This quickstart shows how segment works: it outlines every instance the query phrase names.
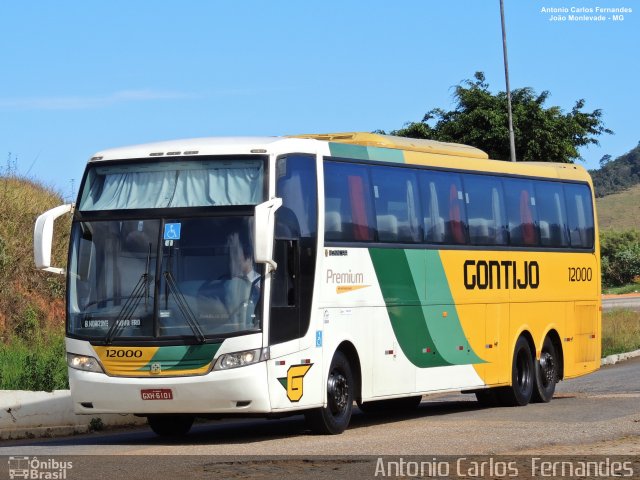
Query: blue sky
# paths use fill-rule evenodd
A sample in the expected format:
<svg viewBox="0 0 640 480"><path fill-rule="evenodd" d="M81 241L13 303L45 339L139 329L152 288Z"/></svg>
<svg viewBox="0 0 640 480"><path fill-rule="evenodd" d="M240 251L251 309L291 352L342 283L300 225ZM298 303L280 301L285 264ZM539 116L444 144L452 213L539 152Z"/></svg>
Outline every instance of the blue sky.
<svg viewBox="0 0 640 480"><path fill-rule="evenodd" d="M69 196L73 178L76 189L86 161L95 151L110 147L178 138L225 135L273 135L400 128L405 122L418 120L433 107L453 108L453 86L483 70L493 91L504 90L499 0L299 1L119 1L67 1L59 2L4 2L0 10L3 21L0 31L0 171L6 171L10 151L20 173L36 178ZM577 99L586 98L585 110L603 109L605 123L616 135L600 137L601 146L582 149L586 167L593 169L604 154L619 156L638 144L640 20L640 7L635 0L505 0L511 82L512 88L528 86L552 92L547 104L570 110ZM623 21L588 22L549 21L551 14L540 12L543 7L592 7L631 7Z"/></svg>

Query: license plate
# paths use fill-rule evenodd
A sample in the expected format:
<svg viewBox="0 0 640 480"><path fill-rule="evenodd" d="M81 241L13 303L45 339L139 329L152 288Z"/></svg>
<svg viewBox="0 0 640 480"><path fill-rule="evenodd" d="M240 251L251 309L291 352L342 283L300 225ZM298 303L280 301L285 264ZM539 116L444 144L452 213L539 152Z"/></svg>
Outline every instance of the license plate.
<svg viewBox="0 0 640 480"><path fill-rule="evenodd" d="M172 400L173 398L172 389L144 389L140 391L142 400Z"/></svg>

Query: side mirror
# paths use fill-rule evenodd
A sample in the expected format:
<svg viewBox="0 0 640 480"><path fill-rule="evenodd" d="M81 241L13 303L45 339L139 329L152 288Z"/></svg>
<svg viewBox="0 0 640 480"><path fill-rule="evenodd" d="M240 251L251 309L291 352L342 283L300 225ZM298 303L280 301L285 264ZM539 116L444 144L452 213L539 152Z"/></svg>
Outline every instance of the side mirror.
<svg viewBox="0 0 640 480"><path fill-rule="evenodd" d="M54 221L59 217L73 210L75 204L66 204L54 208L44 213L37 218L34 230L34 255L35 265L37 269L63 275L66 271L62 268L51 267L51 254L53 239L53 229Z"/></svg>
<svg viewBox="0 0 640 480"><path fill-rule="evenodd" d="M270 265L274 271L277 269L277 265L273 258L274 226L275 228L275 212L282 204L282 199L277 197L255 206L254 235L254 254L256 263L264 263Z"/></svg>

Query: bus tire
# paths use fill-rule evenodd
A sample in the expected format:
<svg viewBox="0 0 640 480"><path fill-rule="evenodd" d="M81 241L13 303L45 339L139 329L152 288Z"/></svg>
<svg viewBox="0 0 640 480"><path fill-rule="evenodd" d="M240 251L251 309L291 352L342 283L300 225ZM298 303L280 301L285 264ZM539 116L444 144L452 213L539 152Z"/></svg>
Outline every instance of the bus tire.
<svg viewBox="0 0 640 480"><path fill-rule="evenodd" d="M528 341L521 335L517 341L514 350L511 373L511 386L507 387L501 387L497 393L500 403L504 406L525 406L530 402L533 393L535 381L535 374L533 356Z"/></svg>
<svg viewBox="0 0 640 480"><path fill-rule="evenodd" d="M536 361L535 376L535 386L533 392L532 402L541 403L547 403L552 399L557 381L558 377L558 359L554 345L550 338L546 337L543 343L540 359Z"/></svg>
<svg viewBox="0 0 640 480"><path fill-rule="evenodd" d="M305 416L309 428L315 433L328 435L341 434L347 427L351 417L354 398L354 378L350 364L347 358L341 351L337 351L332 360L327 380L327 406L308 411Z"/></svg>
<svg viewBox="0 0 640 480"><path fill-rule="evenodd" d="M194 416L188 415L175 415L150 415L147 417L148 423L152 431L158 435L164 437L180 437L186 435L190 430L194 421Z"/></svg>

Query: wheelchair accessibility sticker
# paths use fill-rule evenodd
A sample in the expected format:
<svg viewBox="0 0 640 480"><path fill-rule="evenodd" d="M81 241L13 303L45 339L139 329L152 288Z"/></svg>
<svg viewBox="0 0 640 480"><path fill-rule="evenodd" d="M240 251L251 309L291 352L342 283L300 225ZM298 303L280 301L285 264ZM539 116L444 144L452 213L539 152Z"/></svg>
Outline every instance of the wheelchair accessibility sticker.
<svg viewBox="0 0 640 480"><path fill-rule="evenodd" d="M164 230L164 240L179 240L181 233L181 223L166 223Z"/></svg>

